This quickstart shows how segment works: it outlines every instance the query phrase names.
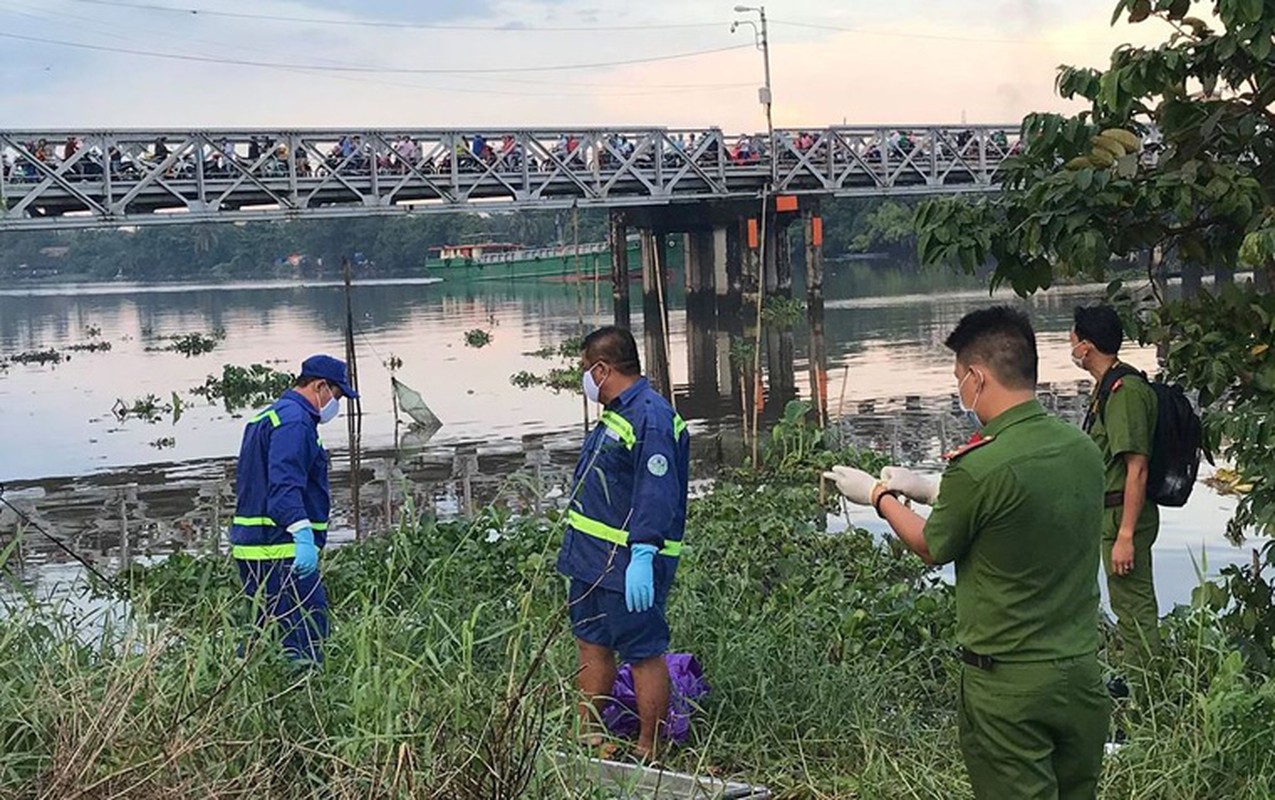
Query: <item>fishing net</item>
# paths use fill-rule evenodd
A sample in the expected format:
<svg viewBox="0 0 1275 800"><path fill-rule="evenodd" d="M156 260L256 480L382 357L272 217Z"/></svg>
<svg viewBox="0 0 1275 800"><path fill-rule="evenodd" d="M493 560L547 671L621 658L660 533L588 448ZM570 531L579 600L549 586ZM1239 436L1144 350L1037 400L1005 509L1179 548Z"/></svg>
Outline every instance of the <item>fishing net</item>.
<svg viewBox="0 0 1275 800"><path fill-rule="evenodd" d="M392 378L392 387L399 409L413 421L414 425L427 430L436 430L442 426L441 422L426 404L421 394L400 381L396 378Z"/></svg>

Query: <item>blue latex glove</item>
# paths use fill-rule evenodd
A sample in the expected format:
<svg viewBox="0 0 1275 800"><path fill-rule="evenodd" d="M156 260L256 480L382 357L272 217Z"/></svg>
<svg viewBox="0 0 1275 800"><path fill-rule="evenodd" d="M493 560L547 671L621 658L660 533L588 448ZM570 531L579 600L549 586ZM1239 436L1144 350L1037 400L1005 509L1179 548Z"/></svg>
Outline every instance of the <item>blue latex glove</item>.
<svg viewBox="0 0 1275 800"><path fill-rule="evenodd" d="M310 527L298 529L293 535L295 546L295 552L293 569L299 576L306 577L318 571L319 551L314 542L314 534Z"/></svg>
<svg viewBox="0 0 1275 800"><path fill-rule="evenodd" d="M653 545L647 544L632 545L630 563L625 574L625 592L626 606L629 612L634 613L645 612L654 605L654 589L653 560L659 549Z"/></svg>

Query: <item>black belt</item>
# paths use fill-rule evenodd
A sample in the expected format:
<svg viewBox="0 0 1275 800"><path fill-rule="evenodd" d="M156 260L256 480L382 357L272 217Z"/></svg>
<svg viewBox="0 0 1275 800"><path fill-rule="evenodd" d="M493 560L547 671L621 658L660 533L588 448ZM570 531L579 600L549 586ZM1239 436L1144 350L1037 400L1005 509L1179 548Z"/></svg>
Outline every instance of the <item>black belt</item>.
<svg viewBox="0 0 1275 800"><path fill-rule="evenodd" d="M962 647L959 651L961 660L966 664L976 667L985 671L992 671L996 660L989 656L981 655Z"/></svg>
<svg viewBox="0 0 1275 800"><path fill-rule="evenodd" d="M1114 508L1124 506L1124 491L1112 491L1106 493L1104 499L1104 508Z"/></svg>

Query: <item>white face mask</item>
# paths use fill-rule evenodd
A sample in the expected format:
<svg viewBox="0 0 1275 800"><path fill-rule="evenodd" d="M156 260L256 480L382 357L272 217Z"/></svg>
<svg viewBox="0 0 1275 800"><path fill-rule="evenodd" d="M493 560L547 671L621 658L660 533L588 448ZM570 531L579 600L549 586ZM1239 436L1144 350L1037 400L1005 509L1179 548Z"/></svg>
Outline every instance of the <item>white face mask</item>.
<svg viewBox="0 0 1275 800"><path fill-rule="evenodd" d="M970 405L966 405L961 394L961 390L965 382L970 376L975 374L972 369L967 371L966 375L962 378L958 384L958 402L962 411L970 422L977 427L982 427L982 422L975 410L983 388L981 384L976 391L973 400Z"/></svg>
<svg viewBox="0 0 1275 800"><path fill-rule="evenodd" d="M1085 369L1083 356L1076 356L1076 348L1080 346L1081 342L1072 347L1070 355L1073 363L1078 369Z"/></svg>
<svg viewBox="0 0 1275 800"><path fill-rule="evenodd" d="M589 401L596 403L600 403L600 393L601 385L597 383L593 377L592 371L596 364L583 371L582 382L584 394Z"/></svg>
<svg viewBox="0 0 1275 800"><path fill-rule="evenodd" d="M338 416L340 411L340 404L333 392L328 402L324 404L320 410L320 415L319 420L320 424L325 424L330 422Z"/></svg>

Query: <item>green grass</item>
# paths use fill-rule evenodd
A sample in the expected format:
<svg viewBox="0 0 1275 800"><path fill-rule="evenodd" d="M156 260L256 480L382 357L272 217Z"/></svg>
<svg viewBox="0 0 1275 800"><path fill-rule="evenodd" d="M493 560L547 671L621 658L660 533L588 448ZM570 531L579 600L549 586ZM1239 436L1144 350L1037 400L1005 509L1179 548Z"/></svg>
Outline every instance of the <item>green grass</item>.
<svg viewBox="0 0 1275 800"><path fill-rule="evenodd" d="M68 614L35 605L10 604L0 621L0 796L7 798L396 798L607 797L550 756L575 741L572 645L565 616L565 586L553 568L562 525L556 514L519 516L506 509L526 506L526 480L511 482L510 497L472 521L437 521L410 511L391 534L325 554L325 578L333 602L334 632L323 671L297 674L264 639L235 655L250 635L234 572L225 558L181 556L125 576L134 594L132 623L83 645ZM836 459L790 429L772 437L771 463L786 465L777 473L725 476L706 496L692 500L686 550L669 610L676 648L697 654L713 687L686 746L669 755L670 767L765 783L784 798L969 798L956 739L952 592L911 556L860 531L828 535L816 477L822 464ZM1103 798L1265 798L1275 781L1275 682L1247 672L1206 610L1183 611L1166 621L1166 669L1119 713L1132 741L1105 766Z"/></svg>

